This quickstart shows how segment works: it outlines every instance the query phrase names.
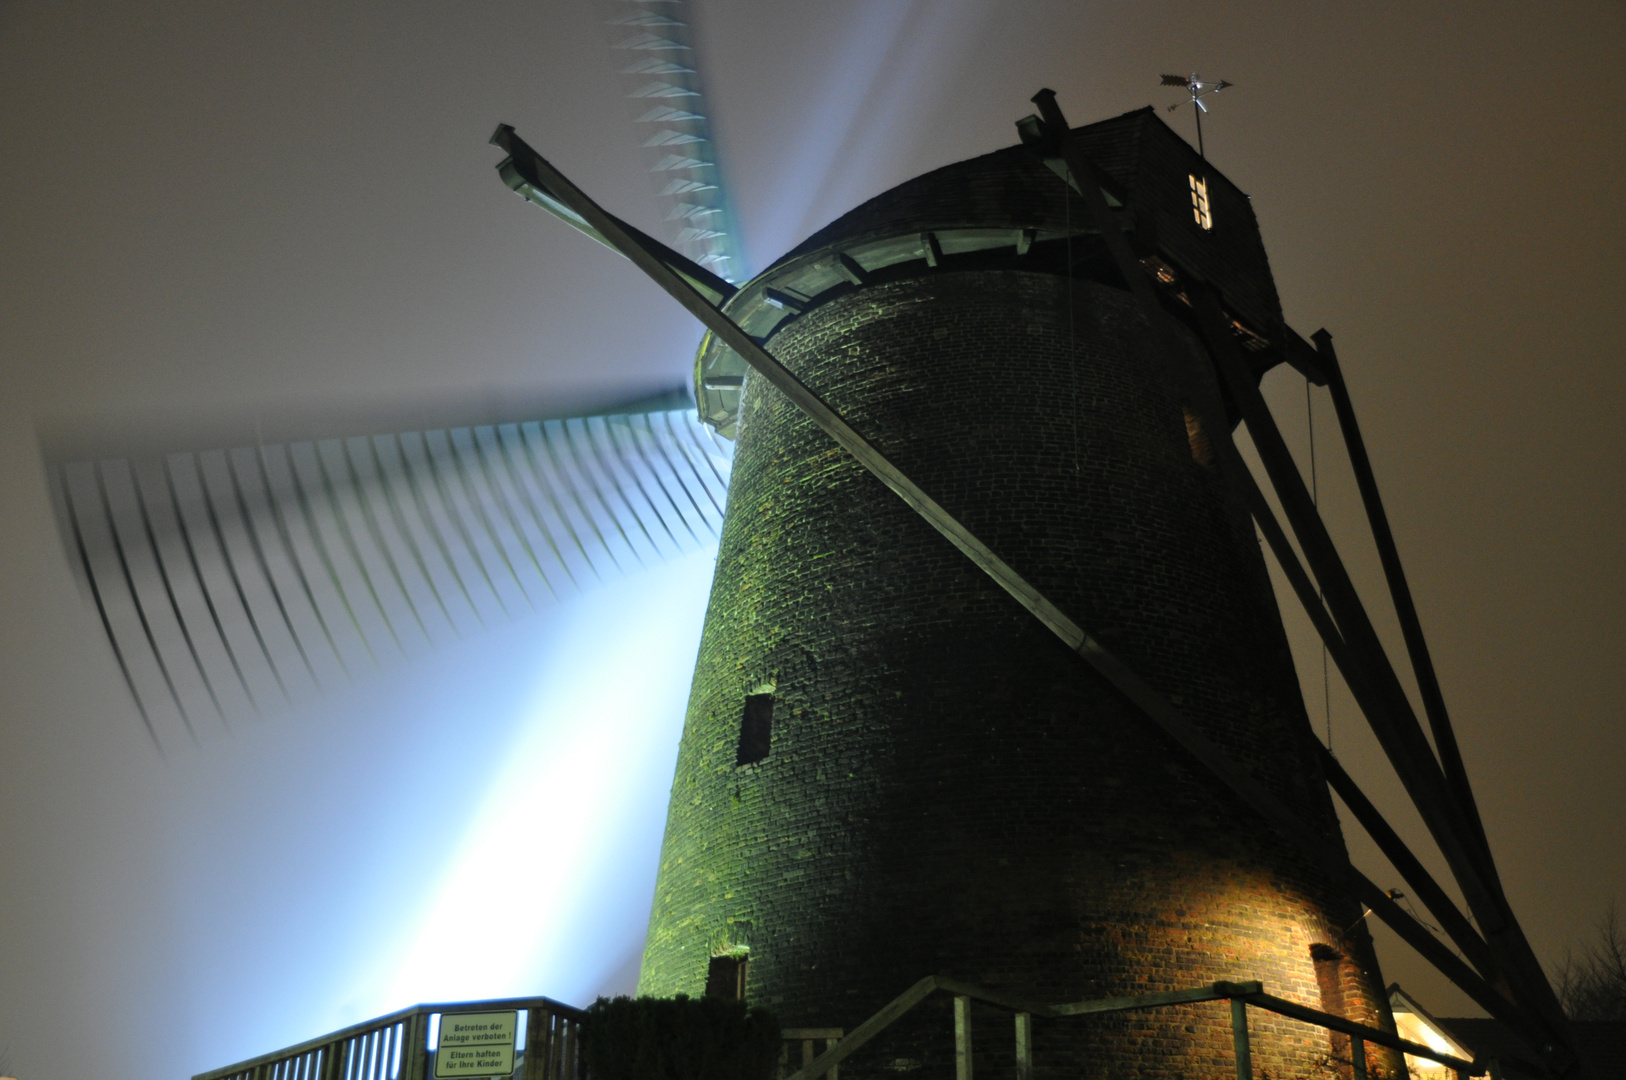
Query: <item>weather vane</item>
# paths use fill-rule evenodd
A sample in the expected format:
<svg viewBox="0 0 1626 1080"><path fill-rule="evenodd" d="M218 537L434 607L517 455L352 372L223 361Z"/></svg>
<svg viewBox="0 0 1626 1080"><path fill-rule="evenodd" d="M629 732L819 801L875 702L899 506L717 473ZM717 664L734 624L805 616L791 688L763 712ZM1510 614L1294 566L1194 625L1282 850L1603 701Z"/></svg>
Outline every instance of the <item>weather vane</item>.
<svg viewBox="0 0 1626 1080"><path fill-rule="evenodd" d="M1203 146L1201 116L1209 110L1201 99L1209 94L1216 93L1234 84L1222 79L1215 81L1203 81L1196 72L1188 76L1161 74L1161 85L1180 87L1188 91L1190 103L1196 116L1197 132L1200 156L1206 158ZM1172 112L1188 102L1182 101L1168 107L1168 111Z"/></svg>

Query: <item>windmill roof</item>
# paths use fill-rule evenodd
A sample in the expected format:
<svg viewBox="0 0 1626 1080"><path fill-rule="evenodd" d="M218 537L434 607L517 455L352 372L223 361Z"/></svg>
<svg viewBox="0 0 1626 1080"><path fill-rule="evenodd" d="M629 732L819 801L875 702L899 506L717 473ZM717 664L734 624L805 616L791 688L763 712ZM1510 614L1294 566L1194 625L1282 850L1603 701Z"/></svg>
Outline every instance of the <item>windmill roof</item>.
<svg viewBox="0 0 1626 1080"><path fill-rule="evenodd" d="M1279 301L1249 197L1215 169L1148 106L1071 130L1071 137L1104 174L1107 191L1130 211L1126 221L1139 254L1157 256L1217 285L1230 308L1266 337L1274 337L1282 321ZM873 197L812 234L774 264L775 268L822 249L852 246L883 237L936 230L1004 228L1072 232L1090 220L1081 199L1028 147L1014 145L921 174ZM1204 178L1213 208L1213 232L1193 227L1187 174Z"/></svg>
<svg viewBox="0 0 1626 1080"><path fill-rule="evenodd" d="M962 227L1063 228L1070 216L1075 223L1085 220L1083 203L1075 196L1066 200L1063 183L1032 151L1021 145L1015 145L945 166L908 180L874 197L821 228L777 261L782 263L831 245L916 229ZM1097 164L1122 191L1132 183L1139 129L1147 119L1156 120L1154 109L1146 107L1072 131Z"/></svg>

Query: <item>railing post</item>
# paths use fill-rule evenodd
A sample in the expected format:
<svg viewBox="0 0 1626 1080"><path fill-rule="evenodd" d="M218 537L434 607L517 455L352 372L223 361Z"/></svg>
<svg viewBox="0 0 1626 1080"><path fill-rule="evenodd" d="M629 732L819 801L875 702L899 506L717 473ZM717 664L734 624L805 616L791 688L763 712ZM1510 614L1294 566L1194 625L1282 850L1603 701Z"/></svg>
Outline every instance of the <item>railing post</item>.
<svg viewBox="0 0 1626 1080"><path fill-rule="evenodd" d="M1251 1055L1247 1023L1246 1002L1240 998L1230 999L1237 1080L1252 1080Z"/></svg>
<svg viewBox="0 0 1626 1080"><path fill-rule="evenodd" d="M402 1022L401 1036L403 1040L401 1059L401 1080L425 1080L427 1074L425 1049L427 1032L427 1016L421 1013L414 1013Z"/></svg>
<svg viewBox="0 0 1626 1080"><path fill-rule="evenodd" d="M1033 1080L1031 1013L1019 1012L1015 1014L1015 1040L1016 1080Z"/></svg>
<svg viewBox="0 0 1626 1080"><path fill-rule="evenodd" d="M1367 1068L1365 1044L1365 1040L1357 1036L1352 1036L1350 1041L1352 1058L1353 1080L1367 1080Z"/></svg>
<svg viewBox="0 0 1626 1080"><path fill-rule="evenodd" d="M562 1073L564 1080L577 1080L581 1072L579 1059L578 1030L579 1025L572 1019L565 1028L563 1041L564 1045Z"/></svg>
<svg viewBox="0 0 1626 1080"><path fill-rule="evenodd" d="M561 1016L552 1016L548 1022L548 1038L545 1062L544 1080L566 1080L565 1061L566 1050L564 1037L565 1031L565 1018Z"/></svg>
<svg viewBox="0 0 1626 1080"><path fill-rule="evenodd" d="M321 1080L340 1080L342 1075L341 1068L341 1059L345 1044L345 1040L336 1040L323 1047L320 1074Z"/></svg>
<svg viewBox="0 0 1626 1080"><path fill-rule="evenodd" d="M956 1080L973 1080L973 1059L970 1005L970 997L957 995L954 1000L955 1046Z"/></svg>
<svg viewBox="0 0 1626 1080"><path fill-rule="evenodd" d="M522 1074L523 1080L544 1080L547 1065L550 1044L549 1035L549 1011L541 1007L532 1007L526 1011L526 1041Z"/></svg>

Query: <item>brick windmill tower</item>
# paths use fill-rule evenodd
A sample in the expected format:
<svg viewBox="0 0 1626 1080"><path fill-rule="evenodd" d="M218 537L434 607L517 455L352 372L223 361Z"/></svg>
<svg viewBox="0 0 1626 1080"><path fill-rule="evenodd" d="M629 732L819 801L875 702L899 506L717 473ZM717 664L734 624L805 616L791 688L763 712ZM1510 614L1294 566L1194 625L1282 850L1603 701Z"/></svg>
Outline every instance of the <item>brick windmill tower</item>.
<svg viewBox="0 0 1626 1080"><path fill-rule="evenodd" d="M852 1027L928 972L1055 1001L1173 989L1226 978L1259 978L1290 996L1374 1024L1384 1015L1383 986L1357 906L1337 893L1107 684L761 379L749 378L735 419L718 399L735 362L714 338L699 361L710 417L739 427L729 507L673 792L641 991L700 994L709 974L748 960L746 994L796 1024ZM1196 333L1177 329L1178 350L1158 351L1082 200L1027 147L1018 146L931 172L878 196L822 229L742 290L725 309L964 524L1153 683L1330 843L1342 844L1234 457L1217 453L1215 436L1232 426L1217 376ZM1268 344L1282 318L1249 200L1146 109L1074 133L1109 173L1111 194L1149 256L1201 272L1227 295L1246 344ZM1089 1059L1175 1075L1188 1061L1152 1070L1117 1029L1097 1024ZM1191 1016L1139 1017L1139 1037L1168 1041ZM1324 1043L1280 1061L1298 1074L1329 1054ZM1215 1048L1229 1047L1230 1031L1216 1013Z"/></svg>
<svg viewBox="0 0 1626 1080"><path fill-rule="evenodd" d="M718 563L677 765L640 992L739 995L774 1008L786 1025L854 1028L921 975L939 974L1031 1000L1064 1001L1175 989L1225 979L1261 979L1274 994L1371 1026L1393 1028L1364 917L1370 908L1494 1013L1518 1025L1557 1074L1569 1068L1561 1017L1501 895L1448 729L1432 712L1437 762L1398 687L1257 393L1259 377L1284 360L1343 392L1329 338L1312 348L1286 326L1249 199L1147 109L1072 130L1044 91L1018 145L912 179L842 216L739 289L605 213L506 127L496 133L509 186L631 258L711 328L696 365L701 418L738 441ZM1311 613L1456 873L1479 926L1459 913L1311 734L1255 528L1270 541L1302 601L1322 603L1230 438L1246 420L1327 602ZM1037 1064L1087 1076L1223 1074L1232 1036L1223 1016L1163 1010L1072 1027ZM1462 955L1445 948L1348 863L1328 785L1375 837ZM1275 1077L1338 1072L1336 1036L1269 1020L1258 1061ZM848 1071L937 1071L925 1014Z"/></svg>

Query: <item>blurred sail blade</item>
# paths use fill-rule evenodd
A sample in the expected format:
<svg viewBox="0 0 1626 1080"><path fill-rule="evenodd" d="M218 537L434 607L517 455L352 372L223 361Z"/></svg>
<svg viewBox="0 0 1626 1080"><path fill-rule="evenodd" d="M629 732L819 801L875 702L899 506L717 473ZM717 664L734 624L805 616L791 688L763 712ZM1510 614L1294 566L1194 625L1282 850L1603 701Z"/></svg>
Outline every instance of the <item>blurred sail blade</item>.
<svg viewBox="0 0 1626 1080"><path fill-rule="evenodd" d="M657 409L547 420L61 462L56 467L67 551L89 591L104 632L154 742L165 751L257 714L271 712L582 591L603 580L705 548L719 538L730 466L729 445L714 439L692 410L662 406Z"/></svg>
<svg viewBox="0 0 1626 1080"><path fill-rule="evenodd" d="M634 107L629 115L645 152L647 168L656 175L664 220L685 223L673 236L673 245L690 259L728 281L738 283L749 275L715 140L713 120L691 27L692 5L681 0L605 0L612 50L645 55L636 62L621 65L625 94ZM628 37L627 30L634 26L641 32ZM682 154L671 153L671 147L682 146ZM704 220L705 228L693 227L696 220Z"/></svg>

